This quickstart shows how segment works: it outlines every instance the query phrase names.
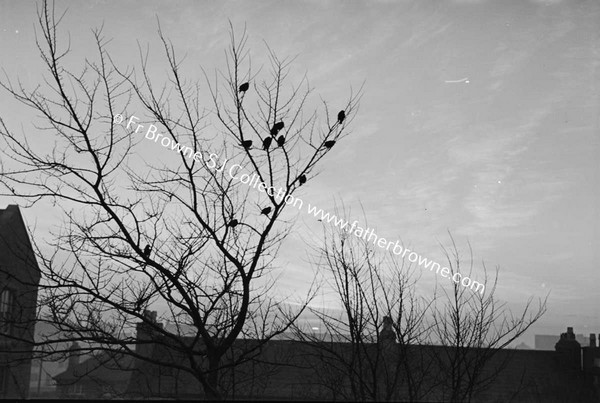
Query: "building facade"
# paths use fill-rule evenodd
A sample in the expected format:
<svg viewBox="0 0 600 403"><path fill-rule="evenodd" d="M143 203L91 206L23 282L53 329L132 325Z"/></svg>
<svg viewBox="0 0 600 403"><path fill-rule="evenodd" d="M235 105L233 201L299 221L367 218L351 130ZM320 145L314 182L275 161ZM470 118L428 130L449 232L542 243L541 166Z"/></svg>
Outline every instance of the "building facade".
<svg viewBox="0 0 600 403"><path fill-rule="evenodd" d="M448 372L448 361L454 349L446 346L420 345L400 347L391 331L380 335L380 343L364 345L361 355L356 355L356 347L348 343L327 341L314 344L292 340L272 340L263 345L254 340L237 340L233 350L247 351L254 346L258 347L255 358L221 372L220 382L228 400L343 400L407 401L536 402L599 402L600 349L594 345L580 347L570 327L559 339L554 351L521 350L507 349L498 350L478 369L471 365L463 368L465 379L476 374L484 381L469 398L453 396L452 377ZM146 399L158 398L179 399L202 399L206 397L197 381L190 374L172 367L160 366L152 363L169 357L175 365L185 361L184 354L168 348L145 322L138 325L138 339L146 342L157 336L156 343L141 343L136 350L144 359L116 355L103 366L97 357L76 365L56 378L63 393L59 397L102 398L109 390L111 397ZM468 362L485 350L473 348L460 357ZM351 371L359 376L352 378Z"/></svg>
<svg viewBox="0 0 600 403"><path fill-rule="evenodd" d="M40 272L20 209L15 205L10 205L5 209L0 209L0 398L27 398L29 391L36 311L37 294L40 277Z"/></svg>

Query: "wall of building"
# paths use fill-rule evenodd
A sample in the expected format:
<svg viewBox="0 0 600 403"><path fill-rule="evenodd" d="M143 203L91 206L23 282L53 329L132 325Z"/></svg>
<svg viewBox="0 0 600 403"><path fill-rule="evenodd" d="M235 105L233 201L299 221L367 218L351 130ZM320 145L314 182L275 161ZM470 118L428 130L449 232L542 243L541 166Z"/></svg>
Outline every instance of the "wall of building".
<svg viewBox="0 0 600 403"><path fill-rule="evenodd" d="M10 311L10 321L4 317L0 318L0 396L8 398L23 398L28 396L30 380L31 357L36 315L37 291L40 277L40 273L23 218L18 207L10 204L6 209L0 210L0 298L5 291L9 291L13 298Z"/></svg>

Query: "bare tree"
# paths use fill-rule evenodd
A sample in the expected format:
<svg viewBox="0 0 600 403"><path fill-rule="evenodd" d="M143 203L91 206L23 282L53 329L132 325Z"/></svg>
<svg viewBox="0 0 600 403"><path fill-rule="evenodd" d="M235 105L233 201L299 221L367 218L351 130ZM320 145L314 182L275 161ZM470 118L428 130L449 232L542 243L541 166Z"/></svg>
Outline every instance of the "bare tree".
<svg viewBox="0 0 600 403"><path fill-rule="evenodd" d="M440 376L445 400L456 402L471 401L477 394L482 392L492 384L506 367L511 358L511 354L498 355L498 351L505 348L519 337L546 313L547 298L540 300L536 309L532 296L519 313L515 313L495 296L499 277L498 267L491 278L483 263L485 294L475 292L451 280L451 287L443 287L440 299L434 304L432 327L432 339L445 347L432 357L436 360L436 366L443 376ZM461 258L458 247L450 233L451 248L442 247L447 260L451 279L457 272L464 276L470 276L474 269L472 249L469 244L469 254L467 258ZM467 260L467 269L463 268Z"/></svg>
<svg viewBox="0 0 600 403"><path fill-rule="evenodd" d="M392 254L387 255L366 240L337 227L326 231L326 244L320 251L320 266L330 274L328 284L342 311L329 310L325 312L313 309L327 330L328 338L317 337L305 328L295 326L296 331L304 341L313 347L320 360L311 358L311 362L323 362L323 366L315 366L323 373L316 378L347 400L391 400L406 399L413 401L428 399L451 401L469 401L496 380L511 359L511 354L498 354L540 318L546 310L546 300L540 300L536 310L531 298L520 313L515 315L495 295L498 273L492 278L485 277L485 294L475 292L454 282L450 285L443 284L433 289L430 296L419 295L416 290L416 283L420 277L414 272L419 269ZM473 270L472 252L468 271L463 269L463 263L451 234L452 248L444 250L451 276L457 273L469 276Z"/></svg>
<svg viewBox="0 0 600 403"><path fill-rule="evenodd" d="M310 309L323 325L326 335L313 335L300 326L295 326L296 334L313 348L323 365L315 369L323 373L317 377L338 396L346 400L368 400L383 401L396 400L404 393L413 401L419 399L423 393L422 383L424 376L412 365L415 358L410 347L426 341L428 326L424 318L431 302L417 295L415 285L418 277L413 266L376 250L372 243L337 227L325 231L325 244L319 251L319 267L326 276L326 286L333 291L341 310Z"/></svg>
<svg viewBox="0 0 600 403"><path fill-rule="evenodd" d="M269 62L264 72L252 70L245 31L237 37L232 26L225 72L204 73L212 104L203 107L200 81L185 77L174 46L158 29L170 75L164 84L156 85L149 71L149 54L140 49L141 69L120 69L110 57L103 30L94 30L96 60L85 59L79 72L67 67L68 46L62 45L59 26L64 14L58 17L52 5L45 2L38 13L40 33L37 44L47 73L40 85L31 90L8 79L1 84L14 98L41 116L36 135L15 133L5 119L0 119L3 153L0 180L5 195L16 196L25 203L51 202L64 211L65 225L53 235L50 254L37 247L42 274L38 321L53 323L58 330L40 344L77 341L82 351L117 351L192 375L210 398L225 398L229 392L219 384L222 371L252 357L268 339L286 330L304 309L311 292L293 312L285 300L274 298L273 258L291 225L280 216L288 204L303 203L292 195L316 174L319 163L347 133L347 128L355 114L360 93L352 93L341 106L345 114L331 116L327 104L323 103L325 119L310 105L312 90L306 78L289 85L292 59L280 59L269 48ZM240 338L260 339L225 362L224 358ZM149 145L162 156L154 161L144 161L139 156L140 149ZM142 341L131 333L140 323L155 337ZM146 354L149 343L159 344L164 354ZM161 307L159 319L144 313L151 306ZM51 140L52 147L36 145L37 135ZM164 327L162 320L175 325Z"/></svg>

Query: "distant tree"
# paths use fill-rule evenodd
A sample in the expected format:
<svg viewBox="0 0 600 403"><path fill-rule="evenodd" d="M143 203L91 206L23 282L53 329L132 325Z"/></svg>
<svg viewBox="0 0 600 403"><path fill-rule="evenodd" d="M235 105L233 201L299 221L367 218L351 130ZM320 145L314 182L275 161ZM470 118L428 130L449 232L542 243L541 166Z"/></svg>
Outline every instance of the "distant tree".
<svg viewBox="0 0 600 403"><path fill-rule="evenodd" d="M317 378L337 396L341 396L345 400L369 401L390 401L408 397L412 402L423 397L426 366L414 367L414 353L409 347L427 342L429 326L425 316L432 302L417 294L415 285L419 277L411 264L380 252L372 243L337 227L325 230L325 245L318 249L319 262L318 267L325 277L325 289L332 290L337 309L310 309L322 325L320 329L325 334L314 334L304 326L296 325L294 329L299 338L312 347L321 364L316 369L320 374Z"/></svg>
<svg viewBox="0 0 600 403"><path fill-rule="evenodd" d="M500 301L495 295L499 277L498 267L491 278L483 263L485 293L476 292L453 281L449 287L443 287L439 300L433 306L433 314L431 339L446 347L433 357L440 372L440 378L444 392L444 399L453 402L471 401L477 394L482 392L493 383L508 364L511 358L511 354L506 354L501 357L497 354L499 350L507 347L539 320L546 311L547 297L538 301L537 308L533 302L533 296L527 301L521 312L515 313L507 307L505 302ZM456 273L470 277L473 272L473 254L469 244L468 259L462 257L451 234L451 248L443 247L451 278ZM465 270L465 260L469 263Z"/></svg>
<svg viewBox="0 0 600 403"><path fill-rule="evenodd" d="M312 347L323 366L317 366L315 370L323 372L317 379L347 400L407 400L412 401L432 399L457 402L469 401L496 380L511 358L510 354L496 355L499 350L506 347L520 336L543 315L546 309L546 300L540 300L536 310L531 298L520 313L516 315L495 297L498 270L493 278L489 278L485 269L485 294L477 292L454 282L436 287L430 295L419 295L416 286L419 277L415 273L416 268L394 255L385 253L368 241L337 227L326 229L326 243L319 253L319 266L329 275L327 285L342 311L311 309L324 325L326 336L312 334L309 329L299 326L294 327L299 337ZM467 276L474 270L471 252L469 270L465 270L451 234L452 249L443 248L451 275L458 273ZM334 343L341 340L348 344Z"/></svg>
<svg viewBox="0 0 600 403"><path fill-rule="evenodd" d="M323 103L325 118L310 110L312 89L305 78L289 84L292 59L280 59L269 49L268 69L253 72L245 33L237 37L232 26L226 68L211 78L204 72L212 105L201 105L203 95L199 81L185 76L174 46L159 30L169 75L159 86L151 77L147 53L140 51L141 68L121 70L109 55L108 42L101 29L93 31L97 60L83 59L79 70L67 67L71 49L62 45L59 26L64 14L57 16L52 4L44 2L38 13L40 33L37 43L47 73L32 91L10 80L0 83L15 99L40 114L39 133L19 134L10 128L5 116L0 122L2 161L0 180L2 192L26 203L51 201L64 212L64 225L52 238L50 255L37 248L42 275L37 321L52 323L58 330L37 345L65 345L77 340L81 351L116 351L149 361L133 332L139 322L158 336L154 341L169 353L151 359L152 363L187 373L197 380L210 399L225 398L230 391L220 385L222 371L252 357L266 341L289 328L310 300L311 293L294 309L273 294L276 281L271 271L273 258L291 225L280 216L300 185L316 175L319 162L331 151L326 145L343 140L357 108L360 93L352 93L342 105L347 117L341 124ZM260 340L230 359L224 360L240 337ZM281 146L268 148L260 146L278 123ZM139 150L142 145L155 147L157 158L140 164ZM159 320L143 313L151 306L159 307ZM242 174L255 179L254 187L239 181ZM173 326L160 326L160 321L169 321Z"/></svg>

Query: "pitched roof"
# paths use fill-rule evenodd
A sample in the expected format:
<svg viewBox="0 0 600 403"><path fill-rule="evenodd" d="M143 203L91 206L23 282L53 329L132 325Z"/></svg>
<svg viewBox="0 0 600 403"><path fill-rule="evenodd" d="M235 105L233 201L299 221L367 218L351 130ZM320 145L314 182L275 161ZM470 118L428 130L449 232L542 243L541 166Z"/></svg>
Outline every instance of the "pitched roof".
<svg viewBox="0 0 600 403"><path fill-rule="evenodd" d="M103 352L92 357L74 366L70 366L63 372L53 377L60 384L70 384L82 380L94 380L102 383L109 384L123 382L128 382L134 367L134 360L132 356L119 353L111 353Z"/></svg>
<svg viewBox="0 0 600 403"><path fill-rule="evenodd" d="M36 258L29 238L28 232L19 208L17 205L9 205L4 209L0 209L0 266L5 267L11 267L28 268L27 272L35 277L39 278L40 273ZM15 275L24 272L20 269Z"/></svg>

